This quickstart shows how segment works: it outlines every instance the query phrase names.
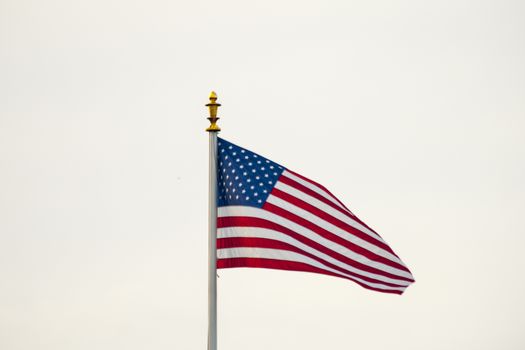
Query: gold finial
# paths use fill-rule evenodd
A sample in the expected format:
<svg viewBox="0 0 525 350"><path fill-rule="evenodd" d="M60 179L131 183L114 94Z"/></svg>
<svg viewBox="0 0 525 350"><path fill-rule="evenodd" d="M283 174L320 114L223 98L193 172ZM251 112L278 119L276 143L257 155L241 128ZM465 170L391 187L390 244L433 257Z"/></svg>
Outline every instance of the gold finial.
<svg viewBox="0 0 525 350"><path fill-rule="evenodd" d="M210 103L206 104L206 105L209 109L210 118L206 118L210 121L210 125L206 130L206 131L211 132L217 132L221 130L219 126L216 123L219 118L217 116L218 107L222 105L218 103L216 103L217 97L216 92L212 91L209 97Z"/></svg>

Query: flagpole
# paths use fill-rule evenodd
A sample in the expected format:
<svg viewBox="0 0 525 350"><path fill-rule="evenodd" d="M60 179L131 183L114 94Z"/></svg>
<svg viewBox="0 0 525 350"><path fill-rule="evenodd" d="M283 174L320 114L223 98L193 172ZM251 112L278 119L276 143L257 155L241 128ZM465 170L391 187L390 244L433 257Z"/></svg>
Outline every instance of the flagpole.
<svg viewBox="0 0 525 350"><path fill-rule="evenodd" d="M211 103L205 104L209 109L210 117L208 119L211 124L206 130L209 134L209 214L208 261L208 350L217 350L217 264L216 243L217 221L217 135L220 129L216 123L219 118L217 116L217 111L220 104L216 103L217 97L216 93L212 91L209 97Z"/></svg>

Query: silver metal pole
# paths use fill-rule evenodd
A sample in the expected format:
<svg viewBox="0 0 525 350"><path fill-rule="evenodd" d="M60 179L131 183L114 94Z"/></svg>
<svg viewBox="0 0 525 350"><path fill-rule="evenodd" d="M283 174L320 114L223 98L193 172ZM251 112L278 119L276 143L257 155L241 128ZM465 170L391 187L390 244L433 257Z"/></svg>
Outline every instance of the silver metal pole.
<svg viewBox="0 0 525 350"><path fill-rule="evenodd" d="M214 91L209 96L210 102L206 105L209 109L210 116L208 119L212 124L205 130L209 132L209 230L208 253L208 346L208 350L217 350L217 251L216 253L217 218L217 135L220 129L216 123L218 119L217 112L220 105L216 102L217 96Z"/></svg>
<svg viewBox="0 0 525 350"><path fill-rule="evenodd" d="M208 317L208 350L217 350L217 287L216 268L217 264L216 245L217 219L217 168L217 132L209 132L209 151L210 155L209 166L209 228L208 257Z"/></svg>

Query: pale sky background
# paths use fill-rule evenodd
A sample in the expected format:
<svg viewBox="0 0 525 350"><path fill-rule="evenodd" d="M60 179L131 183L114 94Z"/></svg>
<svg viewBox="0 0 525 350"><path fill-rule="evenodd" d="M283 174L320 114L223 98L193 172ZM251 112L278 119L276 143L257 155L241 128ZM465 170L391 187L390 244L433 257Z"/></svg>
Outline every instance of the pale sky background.
<svg viewBox="0 0 525 350"><path fill-rule="evenodd" d="M207 123L205 103L212 88L219 94L222 137L261 154L327 186L361 218L381 234L412 270L417 281L402 296L377 294L343 279L305 273L249 269L219 271L219 350L303 349L517 350L525 348L525 16L524 1L246 1L0 0L0 350L206 349L207 315Z"/></svg>

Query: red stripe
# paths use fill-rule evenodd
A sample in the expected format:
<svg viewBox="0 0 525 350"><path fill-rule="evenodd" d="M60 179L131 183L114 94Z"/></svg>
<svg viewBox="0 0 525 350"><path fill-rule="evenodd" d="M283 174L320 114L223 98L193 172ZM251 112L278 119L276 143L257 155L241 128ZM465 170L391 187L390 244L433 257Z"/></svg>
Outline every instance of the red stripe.
<svg viewBox="0 0 525 350"><path fill-rule="evenodd" d="M287 211L281 208L267 202L264 206L264 209L270 212L283 217L314 232L320 236L335 243L345 247L357 253L366 257L371 260L383 263L384 264L410 273L410 271L404 266L381 256L362 247L340 237L312 223L308 220Z"/></svg>
<svg viewBox="0 0 525 350"><path fill-rule="evenodd" d="M336 210L352 218L356 218L356 216L348 210L337 205L333 202L328 199L317 192L284 175L279 177L278 181L294 188L322 202Z"/></svg>
<svg viewBox="0 0 525 350"><path fill-rule="evenodd" d="M361 231L336 218L312 205L296 197L274 187L271 194L309 212L312 216L316 216L345 231L349 234L360 238L365 241L382 249L394 255L395 255L390 247L385 243L376 239Z"/></svg>
<svg viewBox="0 0 525 350"><path fill-rule="evenodd" d="M318 193L307 187L284 175L282 175L278 181L285 184L290 186L306 194L319 200L345 215L361 224L367 228L376 235L381 238L381 236L356 216L348 209L334 196L325 188L322 189L331 195L330 196L343 206L342 208ZM307 181L320 187L322 186L295 173L293 174Z"/></svg>
<svg viewBox="0 0 525 350"><path fill-rule="evenodd" d="M221 269L226 268L236 268L240 267L257 268L263 268L281 270L310 272L344 278L352 281L360 285L365 288L379 292L397 294L401 294L405 291L391 290L386 290L374 288L348 277L342 276L319 269L303 263L270 259L252 258L230 258L228 259L218 259L217 264L217 268Z"/></svg>
<svg viewBox="0 0 525 350"><path fill-rule="evenodd" d="M346 264L367 272L385 276L390 278L413 282L412 279L386 272L354 260L349 257L336 252L330 249L287 228L270 221L264 219L251 217L220 217L218 220L218 228L233 227L252 227L268 229L283 233L300 242L334 258ZM372 254L362 248L340 238L336 236L335 237L347 244L340 244L358 254L366 256L365 253ZM389 260L379 256L373 255L372 261L380 262L386 265ZM335 241L328 237L322 237Z"/></svg>
<svg viewBox="0 0 525 350"><path fill-rule="evenodd" d="M310 253L304 251L294 246L284 242L276 240L256 237L229 237L227 238L222 238L217 240L217 249L244 247L254 248L252 247L289 251L297 253L317 261L332 269L339 271L343 274L350 275L368 282L380 284L390 287L406 287L399 284L385 282L377 279L352 272L326 261Z"/></svg>
<svg viewBox="0 0 525 350"><path fill-rule="evenodd" d="M323 190L324 191L340 204L340 205L346 209L350 212L351 212L341 201L330 192L327 188L322 185L303 176L299 174L288 169L285 170L292 174L313 185Z"/></svg>

